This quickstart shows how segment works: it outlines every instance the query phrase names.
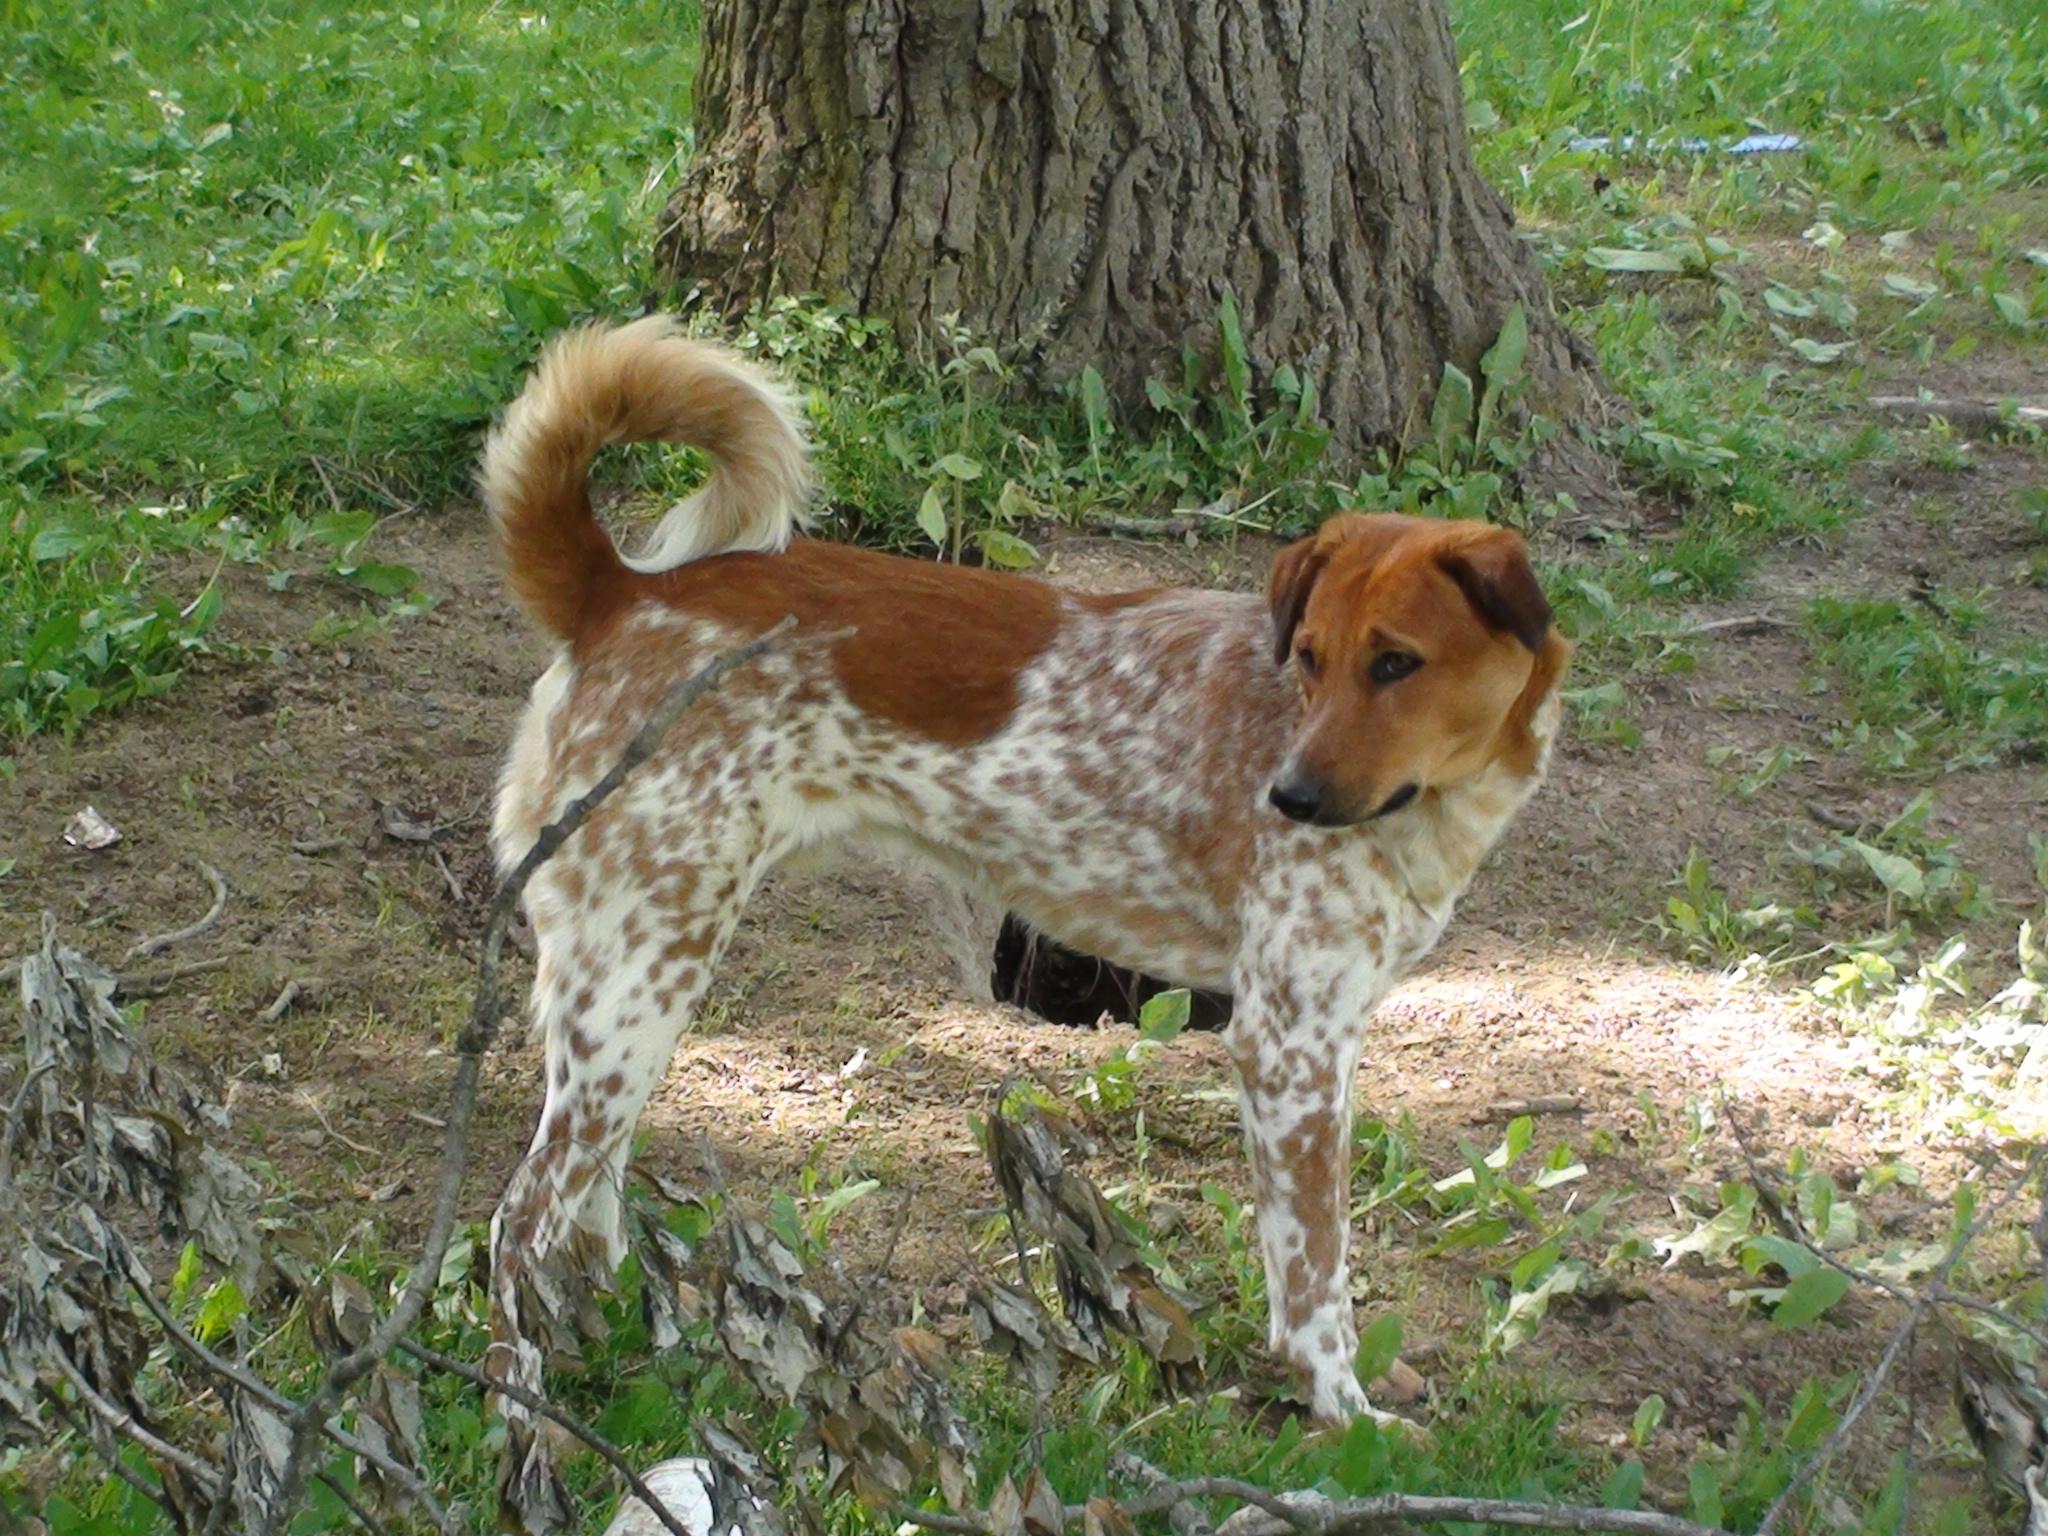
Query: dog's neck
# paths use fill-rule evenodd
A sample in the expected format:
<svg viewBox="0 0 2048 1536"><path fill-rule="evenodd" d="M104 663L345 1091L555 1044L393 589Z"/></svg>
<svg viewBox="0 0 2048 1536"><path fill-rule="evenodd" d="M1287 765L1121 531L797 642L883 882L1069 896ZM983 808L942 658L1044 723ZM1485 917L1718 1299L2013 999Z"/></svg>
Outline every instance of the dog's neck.
<svg viewBox="0 0 2048 1536"><path fill-rule="evenodd" d="M1371 825L1372 844L1394 865L1415 902L1433 915L1443 919L1519 810L1533 794L1545 776L1562 715L1561 697L1553 684L1526 715L1523 725L1531 751L1500 756L1479 773L1455 786L1425 791L1414 804Z"/></svg>

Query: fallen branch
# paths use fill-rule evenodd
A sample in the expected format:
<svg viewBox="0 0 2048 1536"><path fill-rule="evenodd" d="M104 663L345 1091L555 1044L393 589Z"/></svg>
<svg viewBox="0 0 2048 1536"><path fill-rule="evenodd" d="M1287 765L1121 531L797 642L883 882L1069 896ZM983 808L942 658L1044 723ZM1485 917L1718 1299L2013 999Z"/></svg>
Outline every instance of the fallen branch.
<svg viewBox="0 0 2048 1536"><path fill-rule="evenodd" d="M126 1251L123 1239L128 1284L163 1330L173 1346L198 1365L281 1414L293 1413L297 1404L256 1375L215 1352L190 1332L155 1293L146 1270L131 1251ZM437 1529L452 1530L446 1512L423 1481L402 1464L330 1422L323 1426L323 1433L334 1444L375 1467L386 1478L426 1510ZM102 1222L112 1225L101 1211Z"/></svg>
<svg viewBox="0 0 2048 1536"><path fill-rule="evenodd" d="M1536 1097L1498 1101L1473 1112L1469 1117L1471 1123L1484 1124L1530 1116L1583 1114L1584 1107L1579 1097L1568 1095L1542 1095Z"/></svg>
<svg viewBox="0 0 2048 1536"><path fill-rule="evenodd" d="M309 995L311 990L319 985L294 978L286 982L273 1002L256 1015L256 1022L266 1024L277 1023L284 1014Z"/></svg>
<svg viewBox="0 0 2048 1536"><path fill-rule="evenodd" d="M2017 1178L1984 1213L1970 1222L1955 1236L1928 1283L1915 1296L1901 1325L1896 1329L1868 1380L1829 1436L1801 1466L1768 1509L1753 1536L1771 1536L1798 1493L1847 1442L1859 1421L1869 1410L1929 1309L1939 1304L1947 1279L1976 1238L2048 1163L2048 1149L2037 1149Z"/></svg>
<svg viewBox="0 0 2048 1536"><path fill-rule="evenodd" d="M290 1445L264 1525L264 1536L281 1536L298 1504L306 1477L306 1462L324 1420L338 1408L347 1389L385 1359L413 1329L438 1279L443 1258L454 1231L468 1159L468 1135L475 1108L483 1059L495 1039L502 1016L500 975L503 949L512 918L530 879L657 748L678 717L730 675L768 650L796 623L792 615L751 641L717 657L671 689L609 770L546 827L496 891L484 933L472 1010L456 1041L458 1060L437 1188L422 1252L394 1306L363 1344L331 1366L319 1386L302 1402L290 1420Z"/></svg>
<svg viewBox="0 0 2048 1536"><path fill-rule="evenodd" d="M1724 1100L1720 1107L1752 1179L1781 1233L1825 1264L1853 1280L1910 1304L1918 1299L1922 1292L1853 1264L1826 1250L1798 1216L1797 1211L1755 1152L1733 1106ZM2048 1332L2029 1324L2009 1310L1941 1284L1929 1287L1935 1301L1986 1316L2034 1340L2043 1349L2048 1351Z"/></svg>
<svg viewBox="0 0 2048 1536"><path fill-rule="evenodd" d="M149 1454L187 1476L210 1497L216 1497L223 1484L223 1473L211 1464L155 1435L124 1409L110 1402L92 1387L66 1352L57 1350L53 1357L82 1404L112 1432L129 1440Z"/></svg>
<svg viewBox="0 0 2048 1536"><path fill-rule="evenodd" d="M644 1481L620 1449L594 1429L541 1396L507 1382L494 1379L480 1369L432 1349L408 1337L399 1340L396 1348L426 1364L509 1400L553 1422L604 1459L672 1536L700 1536L674 1515Z"/></svg>
<svg viewBox="0 0 2048 1536"><path fill-rule="evenodd" d="M2013 403L2009 409L2002 402L1909 396L1874 396L1867 403L1871 409L1881 414L1917 420L1934 419L1943 421L1965 432L1989 436L2030 427L2048 427L2048 406Z"/></svg>
<svg viewBox="0 0 2048 1536"><path fill-rule="evenodd" d="M135 1000L158 997L169 991L176 983L192 976L220 971L231 963L225 956L177 963L155 972L116 975L113 996L123 999Z"/></svg>
<svg viewBox="0 0 2048 1536"><path fill-rule="evenodd" d="M1706 621L1691 625L1650 632L1649 638L1666 639L1688 639L1717 633L1742 634L1798 627L1794 622L1759 613Z"/></svg>
<svg viewBox="0 0 2048 1536"><path fill-rule="evenodd" d="M123 955L123 962L154 955L172 946L201 936L218 924L224 912L228 898L228 886L218 870L202 860L194 859L194 863L212 888L212 905L200 919L186 926L140 940Z"/></svg>
<svg viewBox="0 0 2048 1536"><path fill-rule="evenodd" d="M1295 1502L1256 1485L1228 1477L1203 1477L1157 1483L1143 1494L1117 1502L1119 1510L1133 1518L1166 1512L1197 1499L1230 1498L1260 1510L1269 1520L1239 1525L1240 1536L1273 1536L1279 1532L1300 1532L1312 1536L1384 1536L1388 1524L1401 1521L1490 1523L1530 1529L1628 1536L1730 1536L1725 1530L1663 1513L1494 1499L1390 1493L1343 1501L1307 1500ZM986 1515L950 1515L898 1505L891 1516L904 1523L957 1536L993 1536L993 1525ZM1066 1505L1061 1512L1066 1527L1083 1525L1088 1506Z"/></svg>

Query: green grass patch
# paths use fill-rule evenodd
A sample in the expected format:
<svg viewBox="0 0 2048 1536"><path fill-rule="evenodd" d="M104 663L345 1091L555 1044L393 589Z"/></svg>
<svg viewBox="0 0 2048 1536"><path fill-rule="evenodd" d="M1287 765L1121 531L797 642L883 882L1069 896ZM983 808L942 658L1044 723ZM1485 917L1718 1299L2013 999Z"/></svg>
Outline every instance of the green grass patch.
<svg viewBox="0 0 2048 1536"><path fill-rule="evenodd" d="M2048 754L2048 638L2011 634L1986 622L1983 610L1967 600L1931 595L1923 602L1820 598L1811 606L1807 622L1817 641L1819 657L1841 683L1844 707L1837 731L1844 745L1861 753L1875 767L1892 772L1962 769L2012 761L2039 761Z"/></svg>
<svg viewBox="0 0 2048 1536"><path fill-rule="evenodd" d="M199 7L136 0L86 7L8 0L0 33L0 227L0 463L32 485L122 491L167 484L239 507L284 492L318 493L313 456L383 470L423 500L458 491L468 472L468 435L503 401L537 338L577 313L630 311L645 286L648 231L688 135L696 24L691 4L614 0L541 12L445 5L409 8L239 0Z"/></svg>

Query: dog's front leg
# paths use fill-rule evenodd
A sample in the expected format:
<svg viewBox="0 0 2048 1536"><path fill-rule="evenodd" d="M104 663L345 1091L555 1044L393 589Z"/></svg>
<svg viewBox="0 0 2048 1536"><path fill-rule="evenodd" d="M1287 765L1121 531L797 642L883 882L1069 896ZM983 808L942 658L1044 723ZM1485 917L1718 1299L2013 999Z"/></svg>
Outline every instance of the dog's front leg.
<svg viewBox="0 0 2048 1536"><path fill-rule="evenodd" d="M1242 971L1236 980L1233 1018L1226 1040L1241 1081L1241 1108L1267 1280L1270 1346L1304 1381L1315 1417L1339 1423L1361 1414L1392 1419L1372 1407L1354 1371L1357 1339L1348 1281L1351 1085L1361 1044L1359 1020L1340 1011L1350 989L1330 982L1311 984L1262 964Z"/></svg>

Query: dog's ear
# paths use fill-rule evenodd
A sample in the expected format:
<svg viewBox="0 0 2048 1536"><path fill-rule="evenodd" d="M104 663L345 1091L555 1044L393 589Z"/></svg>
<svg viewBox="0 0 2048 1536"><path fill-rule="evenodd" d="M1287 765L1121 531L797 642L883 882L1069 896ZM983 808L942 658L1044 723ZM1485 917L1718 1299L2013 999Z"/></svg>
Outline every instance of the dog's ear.
<svg viewBox="0 0 2048 1536"><path fill-rule="evenodd" d="M1303 616L1313 587L1335 555L1342 550L1348 567L1370 565L1402 538L1424 524L1424 520L1400 514L1353 512L1332 516L1313 534L1286 547L1275 560L1268 581L1268 599L1273 618L1276 664L1285 664L1289 658L1294 634Z"/></svg>
<svg viewBox="0 0 2048 1536"><path fill-rule="evenodd" d="M1328 563L1329 549L1319 535L1311 535L1287 546L1276 557L1269 576L1267 595L1273 623L1275 665L1284 666L1289 660L1294 636L1303 616L1314 585Z"/></svg>
<svg viewBox="0 0 2048 1536"><path fill-rule="evenodd" d="M1521 537L1507 530L1495 530L1487 536L1439 555L1439 566L1456 582L1484 623L1494 631L1510 634L1534 654L1541 652L1553 618L1550 606L1538 583Z"/></svg>

